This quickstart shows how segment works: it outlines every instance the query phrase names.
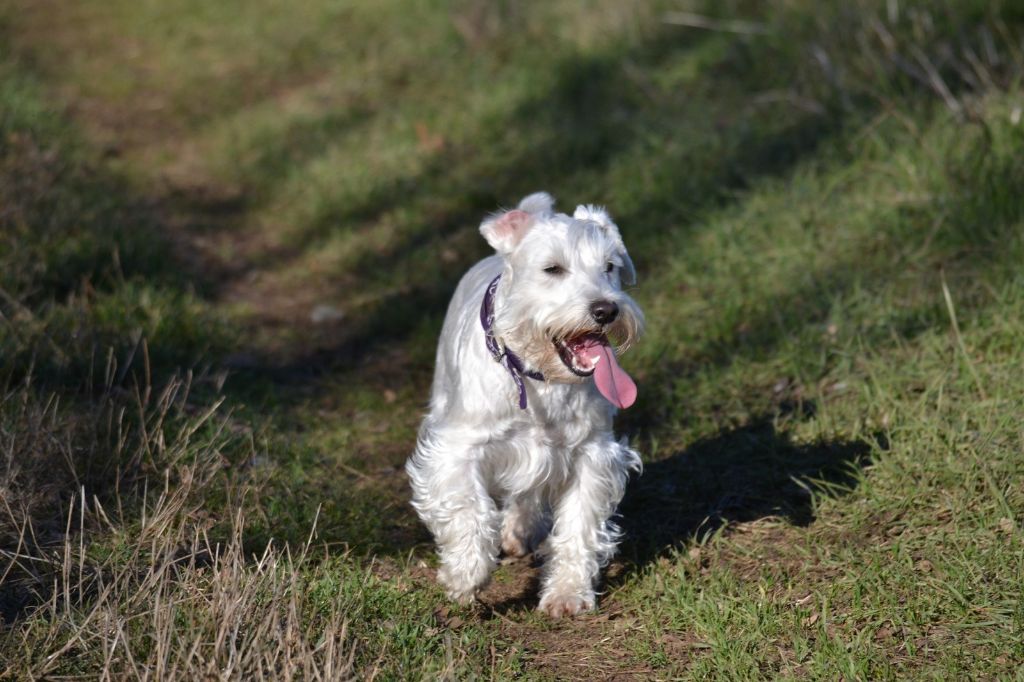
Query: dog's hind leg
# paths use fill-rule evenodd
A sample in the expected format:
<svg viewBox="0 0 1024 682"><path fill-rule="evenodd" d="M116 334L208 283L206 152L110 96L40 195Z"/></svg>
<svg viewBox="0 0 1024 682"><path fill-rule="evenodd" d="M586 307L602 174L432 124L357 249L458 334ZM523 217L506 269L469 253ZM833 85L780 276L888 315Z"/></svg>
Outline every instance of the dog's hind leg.
<svg viewBox="0 0 1024 682"><path fill-rule="evenodd" d="M546 545L546 561L539 608L553 617L572 616L595 607L596 598L594 588L600 570L615 553L620 532L611 519L623 495L629 469L640 468L640 457L627 446L609 438L582 446L574 463L574 471L554 503L554 526Z"/></svg>
<svg viewBox="0 0 1024 682"><path fill-rule="evenodd" d="M441 561L438 577L451 599L464 603L471 601L477 591L487 583L497 560L501 516L484 483L479 467L478 447L461 442L457 434L444 434L424 427L421 432L416 451L405 467L412 483L414 508L435 537Z"/></svg>
<svg viewBox="0 0 1024 682"><path fill-rule="evenodd" d="M501 549L506 556L515 557L525 556L535 549L548 531L550 525L545 507L539 495L535 492L509 498L504 508L501 535Z"/></svg>

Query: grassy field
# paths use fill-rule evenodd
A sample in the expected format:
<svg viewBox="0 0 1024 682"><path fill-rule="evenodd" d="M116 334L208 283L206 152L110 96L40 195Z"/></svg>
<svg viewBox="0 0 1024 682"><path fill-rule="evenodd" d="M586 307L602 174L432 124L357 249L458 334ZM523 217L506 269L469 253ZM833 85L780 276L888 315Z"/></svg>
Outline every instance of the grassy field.
<svg viewBox="0 0 1024 682"><path fill-rule="evenodd" d="M494 678L559 679L1024 679L1024 120L1024 9L1010 0L714 2L432 2L0 0L0 678L348 679ZM431 540L413 516L402 466L426 402L435 342L448 298L463 270L488 252L476 229L483 214L541 188L565 206L603 202L621 227L641 277L635 296L649 318L647 337L622 360L640 386L640 399L617 422L646 459L621 508L627 537L605 580L599 612L568 623L536 615L536 564L506 563L472 609L447 604L435 583Z"/></svg>

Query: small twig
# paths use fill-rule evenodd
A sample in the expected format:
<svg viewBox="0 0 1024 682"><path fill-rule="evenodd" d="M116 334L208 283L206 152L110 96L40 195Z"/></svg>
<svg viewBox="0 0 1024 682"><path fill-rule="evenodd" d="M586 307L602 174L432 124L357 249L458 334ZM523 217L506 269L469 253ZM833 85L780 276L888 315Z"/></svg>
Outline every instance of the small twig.
<svg viewBox="0 0 1024 682"><path fill-rule="evenodd" d="M983 400L987 400L987 395L983 387L979 376L965 346L958 323L952 298L945 279L944 273L941 273L941 279L942 289L954 333L957 343L969 370L970 371L978 389L980 395Z"/></svg>
<svg viewBox="0 0 1024 682"><path fill-rule="evenodd" d="M373 477L366 474L353 467L342 462L338 462L337 466L343 470L365 481L370 482L374 481Z"/></svg>
<svg viewBox="0 0 1024 682"><path fill-rule="evenodd" d="M996 85L988 70L971 46L967 45L963 50L964 56L971 67L977 75L977 78L983 82L986 89L995 89Z"/></svg>
<svg viewBox="0 0 1024 682"><path fill-rule="evenodd" d="M886 26L879 20L877 16L872 16L869 21L869 25L874 31L883 44L887 52L892 53L896 51L897 47L896 41Z"/></svg>
<svg viewBox="0 0 1024 682"><path fill-rule="evenodd" d="M946 105L958 120L963 120L963 107L949 89L933 63L923 51L918 47L914 45L913 50L914 56L927 75L929 84L936 93L942 98Z"/></svg>
<svg viewBox="0 0 1024 682"><path fill-rule="evenodd" d="M829 83L835 91L839 93L841 104L844 110L848 111L852 108L852 104L849 94L843 85L841 76L838 70L833 63L826 50L820 45L816 44L812 46L812 55L819 65Z"/></svg>
<svg viewBox="0 0 1024 682"><path fill-rule="evenodd" d="M304 562L308 551L313 541L316 534L316 528L322 508L322 503L317 505L318 506L312 523L308 537L306 542L302 549L300 557L300 562Z"/></svg>
<svg viewBox="0 0 1024 682"><path fill-rule="evenodd" d="M488 605L489 614L497 617L509 626L516 627L518 626L518 624L496 609L492 606Z"/></svg>
<svg viewBox="0 0 1024 682"><path fill-rule="evenodd" d="M749 35L767 35L772 32L763 24L740 20L721 20L706 16L687 12L667 12L662 19L663 23L701 29L706 30Z"/></svg>
<svg viewBox="0 0 1024 682"><path fill-rule="evenodd" d="M126 359L116 379L116 384L120 385L124 380L130 370L135 357L143 341L143 334L141 329L136 329L131 332L133 339L133 346Z"/></svg>

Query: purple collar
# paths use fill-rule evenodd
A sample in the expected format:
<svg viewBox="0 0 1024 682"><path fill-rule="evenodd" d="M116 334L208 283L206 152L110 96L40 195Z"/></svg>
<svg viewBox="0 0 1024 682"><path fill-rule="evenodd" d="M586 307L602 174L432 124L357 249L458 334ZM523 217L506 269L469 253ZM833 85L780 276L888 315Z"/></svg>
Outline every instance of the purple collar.
<svg viewBox="0 0 1024 682"><path fill-rule="evenodd" d="M519 409L527 409L527 395L522 375L535 380L544 380L543 374L539 372L526 370L522 359L509 349L498 342L493 333L494 311L494 297L501 275L499 274L488 286L482 301L480 312L480 319L484 334L487 347L493 358L507 369L516 385L519 393Z"/></svg>

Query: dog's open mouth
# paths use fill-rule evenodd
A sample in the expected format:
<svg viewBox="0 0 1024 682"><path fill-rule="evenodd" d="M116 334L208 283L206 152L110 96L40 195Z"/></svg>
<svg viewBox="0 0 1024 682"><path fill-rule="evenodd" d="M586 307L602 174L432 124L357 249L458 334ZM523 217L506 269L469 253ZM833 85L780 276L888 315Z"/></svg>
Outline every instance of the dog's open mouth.
<svg viewBox="0 0 1024 682"><path fill-rule="evenodd" d="M627 408L635 401L637 393L636 385L625 371L619 366L614 352L606 335L598 333L589 333L566 339L552 339L563 363L571 372L581 377L588 377L594 374L596 387L604 397L619 408Z"/></svg>
<svg viewBox="0 0 1024 682"><path fill-rule="evenodd" d="M602 334L590 333L567 339L552 339L563 363L570 371L579 376L584 377L592 376L601 359L601 354L594 351L596 347L603 345L607 346L609 342L606 336Z"/></svg>

